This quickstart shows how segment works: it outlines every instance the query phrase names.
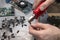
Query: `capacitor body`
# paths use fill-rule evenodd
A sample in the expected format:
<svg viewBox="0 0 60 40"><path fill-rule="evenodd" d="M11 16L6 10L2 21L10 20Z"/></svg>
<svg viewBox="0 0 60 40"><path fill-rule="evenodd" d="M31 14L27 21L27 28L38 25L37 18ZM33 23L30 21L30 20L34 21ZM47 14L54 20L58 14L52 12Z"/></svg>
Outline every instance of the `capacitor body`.
<svg viewBox="0 0 60 40"><path fill-rule="evenodd" d="M37 7L35 7L37 8L33 10L33 12L35 15L36 20L39 16L40 16L46 11L48 7L42 11L41 11L40 7L42 3L43 5L44 1L41 1Z"/></svg>

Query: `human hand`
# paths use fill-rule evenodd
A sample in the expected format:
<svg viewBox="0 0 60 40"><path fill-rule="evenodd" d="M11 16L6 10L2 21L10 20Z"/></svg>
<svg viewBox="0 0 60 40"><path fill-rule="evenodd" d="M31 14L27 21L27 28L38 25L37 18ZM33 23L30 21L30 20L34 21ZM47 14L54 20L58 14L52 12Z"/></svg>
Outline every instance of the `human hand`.
<svg viewBox="0 0 60 40"><path fill-rule="evenodd" d="M37 23L36 24L32 24L29 28L29 33L36 37L38 40L58 40L59 39L60 40L60 29L56 27L49 24Z"/></svg>
<svg viewBox="0 0 60 40"><path fill-rule="evenodd" d="M54 3L55 0L47 0L40 6L40 10L42 10L42 11L46 8L53 3ZM43 0L34 0L33 9L35 9L41 1L45 1Z"/></svg>

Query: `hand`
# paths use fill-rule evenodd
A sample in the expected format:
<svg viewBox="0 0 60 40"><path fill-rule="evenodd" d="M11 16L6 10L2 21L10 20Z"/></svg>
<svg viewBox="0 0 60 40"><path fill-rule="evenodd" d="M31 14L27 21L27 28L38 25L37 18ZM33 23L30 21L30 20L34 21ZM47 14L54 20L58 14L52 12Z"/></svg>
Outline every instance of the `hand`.
<svg viewBox="0 0 60 40"><path fill-rule="evenodd" d="M43 10L53 3L54 3L55 0L47 0L41 5L40 10ZM35 9L42 0L34 0L33 9Z"/></svg>
<svg viewBox="0 0 60 40"><path fill-rule="evenodd" d="M36 24L32 24L29 28L29 33L36 37L38 40L58 40L59 39L60 40L60 29L56 27L49 24L37 23Z"/></svg>

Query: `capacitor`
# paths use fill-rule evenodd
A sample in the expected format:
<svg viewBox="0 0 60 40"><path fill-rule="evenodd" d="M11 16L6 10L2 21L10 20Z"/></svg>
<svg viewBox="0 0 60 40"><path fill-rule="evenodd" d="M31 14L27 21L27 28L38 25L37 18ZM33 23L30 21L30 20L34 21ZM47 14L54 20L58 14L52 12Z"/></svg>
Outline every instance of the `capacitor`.
<svg viewBox="0 0 60 40"><path fill-rule="evenodd" d="M29 4L25 1L20 1L19 3L19 7L24 8L26 8L28 5Z"/></svg>

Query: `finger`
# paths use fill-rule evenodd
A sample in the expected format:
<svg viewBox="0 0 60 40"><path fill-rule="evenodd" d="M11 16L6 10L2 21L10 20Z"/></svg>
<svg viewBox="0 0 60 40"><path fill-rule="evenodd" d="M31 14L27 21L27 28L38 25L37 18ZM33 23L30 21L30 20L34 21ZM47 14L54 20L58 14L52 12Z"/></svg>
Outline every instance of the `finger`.
<svg viewBox="0 0 60 40"><path fill-rule="evenodd" d="M55 0L47 0L45 1L49 3L47 4L51 4L55 2Z"/></svg>
<svg viewBox="0 0 60 40"><path fill-rule="evenodd" d="M55 0L46 0L45 2L41 4L40 9L42 11L52 4L54 1Z"/></svg>
<svg viewBox="0 0 60 40"><path fill-rule="evenodd" d="M42 11L48 7L49 5L46 1L45 2L41 4L40 9Z"/></svg>
<svg viewBox="0 0 60 40"><path fill-rule="evenodd" d="M33 9L35 9L42 0L34 0Z"/></svg>
<svg viewBox="0 0 60 40"><path fill-rule="evenodd" d="M36 2L35 4L36 0L34 0L33 8L34 10L36 6Z"/></svg>
<svg viewBox="0 0 60 40"><path fill-rule="evenodd" d="M39 32L32 27L30 25L29 29L29 33L35 36L38 36Z"/></svg>
<svg viewBox="0 0 60 40"><path fill-rule="evenodd" d="M48 24L39 23L35 23L37 24L31 24L32 27L39 28L46 29L50 27L46 25Z"/></svg>

